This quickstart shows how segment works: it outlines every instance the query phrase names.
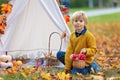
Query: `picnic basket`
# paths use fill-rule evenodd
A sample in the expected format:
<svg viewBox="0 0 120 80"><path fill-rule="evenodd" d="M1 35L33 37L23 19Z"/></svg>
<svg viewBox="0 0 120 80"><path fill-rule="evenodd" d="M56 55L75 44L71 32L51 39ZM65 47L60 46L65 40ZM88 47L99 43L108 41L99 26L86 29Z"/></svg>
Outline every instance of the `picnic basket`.
<svg viewBox="0 0 120 80"><path fill-rule="evenodd" d="M56 66L60 64L59 60L54 56L51 54L53 54L51 49L51 45L50 41L51 43L51 38L53 34L58 34L59 35L61 40L59 50L60 52L62 45L62 40L61 35L57 32L52 32L49 37L48 48L48 53L47 54L49 55L47 55L44 53L45 58L44 59L46 62L46 66Z"/></svg>

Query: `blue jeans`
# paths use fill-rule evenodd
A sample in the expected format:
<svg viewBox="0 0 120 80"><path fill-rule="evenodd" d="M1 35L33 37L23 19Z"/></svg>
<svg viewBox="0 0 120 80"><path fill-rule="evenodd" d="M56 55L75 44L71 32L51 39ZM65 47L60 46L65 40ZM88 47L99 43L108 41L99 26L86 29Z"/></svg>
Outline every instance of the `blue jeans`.
<svg viewBox="0 0 120 80"><path fill-rule="evenodd" d="M85 74L89 73L92 67L93 67L93 68L95 72L99 72L101 70L99 65L98 65L96 61L93 61L92 64L89 64L91 65L82 69L74 68L71 69L71 73L74 74L78 73L76 72L80 73ZM57 59L65 65L65 59L64 61L65 56L65 52L64 51L60 51L58 52L57 53Z"/></svg>

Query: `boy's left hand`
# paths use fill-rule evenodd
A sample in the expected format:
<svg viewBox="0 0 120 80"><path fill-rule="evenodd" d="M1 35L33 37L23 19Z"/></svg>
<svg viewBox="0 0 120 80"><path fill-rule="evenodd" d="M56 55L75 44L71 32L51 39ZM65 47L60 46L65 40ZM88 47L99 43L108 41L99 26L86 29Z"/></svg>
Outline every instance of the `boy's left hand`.
<svg viewBox="0 0 120 80"><path fill-rule="evenodd" d="M80 53L85 54L86 54L86 48L82 48L84 49L81 49Z"/></svg>

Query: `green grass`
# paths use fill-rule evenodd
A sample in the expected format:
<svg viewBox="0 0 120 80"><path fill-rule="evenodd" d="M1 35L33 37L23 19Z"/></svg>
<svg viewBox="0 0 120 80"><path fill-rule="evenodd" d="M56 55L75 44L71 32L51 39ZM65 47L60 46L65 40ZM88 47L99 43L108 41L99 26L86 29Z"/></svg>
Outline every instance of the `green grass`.
<svg viewBox="0 0 120 80"><path fill-rule="evenodd" d="M13 75L15 76L9 75L7 75L3 76L5 75L0 75L0 77L1 77L5 80L25 80L25 78L24 78L19 74L17 75Z"/></svg>
<svg viewBox="0 0 120 80"><path fill-rule="evenodd" d="M38 78L39 76L39 79L37 80L42 80L40 75L41 75L40 71L39 70L34 73L27 75L26 74L27 77L22 76L20 71L19 73L18 71L18 74L14 75L9 75L11 74L5 75L0 74L0 77L4 79L5 80L34 80L32 78L36 76ZM44 72L55 74L56 74L60 72L64 72L64 68L46 68L45 67Z"/></svg>
<svg viewBox="0 0 120 80"><path fill-rule="evenodd" d="M96 10L103 9L107 9L108 7L99 7L101 8L95 7L91 8L87 7L79 7L77 8L70 8L69 11L70 13L74 13L73 12L81 10L86 11ZM117 6L120 7L120 4ZM112 6L111 8L113 8ZM109 8L110 8L111 7L109 7Z"/></svg>
<svg viewBox="0 0 120 80"><path fill-rule="evenodd" d="M120 21L120 12L116 13L108 14L98 16L90 17L88 17L88 20L89 24L93 24L97 23L101 24L108 23L119 23ZM72 30L73 32L74 28L72 25L71 20L70 23L68 25L70 29L71 32ZM109 33L113 33L115 31L113 30Z"/></svg>
<svg viewBox="0 0 120 80"><path fill-rule="evenodd" d="M32 75L30 74L31 75L27 75L27 77L23 77L20 72L19 74L13 75L8 75L10 74L6 75L0 75L1 78L2 76L3 80L34 80L32 79L34 76L38 76L40 74L36 73L32 73Z"/></svg>
<svg viewBox="0 0 120 80"><path fill-rule="evenodd" d="M117 76L119 76L119 74L115 69L113 70L114 69L107 71L104 72L106 77Z"/></svg>
<svg viewBox="0 0 120 80"><path fill-rule="evenodd" d="M92 10L99 9L97 8L93 8L84 7L80 8L70 8L69 12L72 13L79 10L87 11Z"/></svg>
<svg viewBox="0 0 120 80"><path fill-rule="evenodd" d="M120 22L120 12L116 12L118 13L107 14L98 16L90 17L88 19L90 24L91 23L102 23L109 22L107 23L116 22Z"/></svg>

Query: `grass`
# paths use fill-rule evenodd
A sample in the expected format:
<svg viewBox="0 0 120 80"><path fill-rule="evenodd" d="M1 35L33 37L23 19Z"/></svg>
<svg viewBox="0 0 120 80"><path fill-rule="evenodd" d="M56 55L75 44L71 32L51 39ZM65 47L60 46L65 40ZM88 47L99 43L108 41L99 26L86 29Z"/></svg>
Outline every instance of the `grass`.
<svg viewBox="0 0 120 80"><path fill-rule="evenodd" d="M105 71L105 75L107 75L107 77L115 76L119 76L119 72L118 74L117 71L114 69L115 70L111 69L113 70Z"/></svg>
<svg viewBox="0 0 120 80"><path fill-rule="evenodd" d="M90 17L88 19L90 24L91 23L104 23L108 22L106 23L116 22L120 22L120 12L116 12L118 13L107 14L98 16Z"/></svg>
<svg viewBox="0 0 120 80"><path fill-rule="evenodd" d="M41 80L40 74L41 75L40 71L38 70L37 72L27 75L26 76L26 77L21 74L21 72L19 72L19 73L15 75L14 73L14 75L10 75L10 74L3 76L5 75L0 74L0 78L1 77L5 80L34 80L32 78L36 76L37 78L39 76L40 79L38 80ZM64 72L64 68L46 68L45 67L44 72L55 74L56 74L60 72Z"/></svg>
<svg viewBox="0 0 120 80"><path fill-rule="evenodd" d="M13 76L9 75L5 75L7 76L0 75L4 80L25 80L20 74L18 75Z"/></svg>
<svg viewBox="0 0 120 80"><path fill-rule="evenodd" d="M19 72L19 74L13 75L9 75L3 76L5 75L0 75L0 77L1 77L5 80L34 80L32 79L35 75L36 77L40 75L39 73L33 73L31 76L31 74L26 77L22 76ZM62 68L49 68L44 71L46 71L53 74L56 74L60 72L63 72L65 70ZM105 73L105 77L107 78L108 77L115 76L119 76L119 74L115 71L117 70L111 70L103 72ZM78 76L77 75L73 75L73 76L72 80L76 80L76 79ZM88 77L90 74L88 74L84 75L84 76ZM41 80L41 79L39 76L40 80ZM119 78L118 80L120 80Z"/></svg>
<svg viewBox="0 0 120 80"><path fill-rule="evenodd" d="M70 8L69 11L70 13L74 13L73 12L81 10L86 11L96 10L101 9L107 9L108 7L99 7L101 8L95 7L91 8L87 7L79 7L77 8ZM120 7L120 4L117 6ZM114 7L110 7L109 8L113 8Z"/></svg>
<svg viewBox="0 0 120 80"><path fill-rule="evenodd" d="M91 26L97 26L95 27L94 28L94 29L89 26L88 26L90 31L93 31L91 32L96 33L97 30L101 30L102 27L103 32L102 30L102 34L107 35L111 35L116 33L116 34L120 32L118 31L117 31L119 23L120 23L120 12L116 12L118 13L107 14L98 16L90 17L88 17L89 24L87 25L91 24ZM100 28L95 28L98 27ZM116 29L115 27L116 25ZM97 33L98 35L98 32Z"/></svg>
<svg viewBox="0 0 120 80"><path fill-rule="evenodd" d="M32 78L35 76L39 76L40 74L36 72L36 73L33 74L26 77L22 76L21 73L20 73L16 75L10 75L10 74L3 76L5 75L0 75L0 77L1 77L5 80L34 80ZM64 72L64 68L47 68L43 71L48 72L54 74L56 74L60 72ZM76 74L75 76L74 74L74 78L77 78ZM41 79L40 78L40 80L41 80ZM73 78L73 80L74 80L74 79Z"/></svg>
<svg viewBox="0 0 120 80"><path fill-rule="evenodd" d="M72 13L79 10L88 11L97 9L99 8L93 8L83 7L81 8L70 8L69 12Z"/></svg>
<svg viewBox="0 0 120 80"><path fill-rule="evenodd" d="M89 24L93 24L97 23L101 24L110 23L119 23L120 21L120 12L116 12L118 13L107 14L98 16L88 17L88 20ZM69 27L71 32L75 29L72 27L72 25L71 20L68 24ZM113 30L112 32L114 32Z"/></svg>
<svg viewBox="0 0 120 80"><path fill-rule="evenodd" d="M34 76L35 75L35 76L38 75L38 74L33 74L26 77L26 78L21 75L22 74L18 74L16 75L9 75L3 76L5 75L0 75L4 80L34 80L32 79Z"/></svg>

